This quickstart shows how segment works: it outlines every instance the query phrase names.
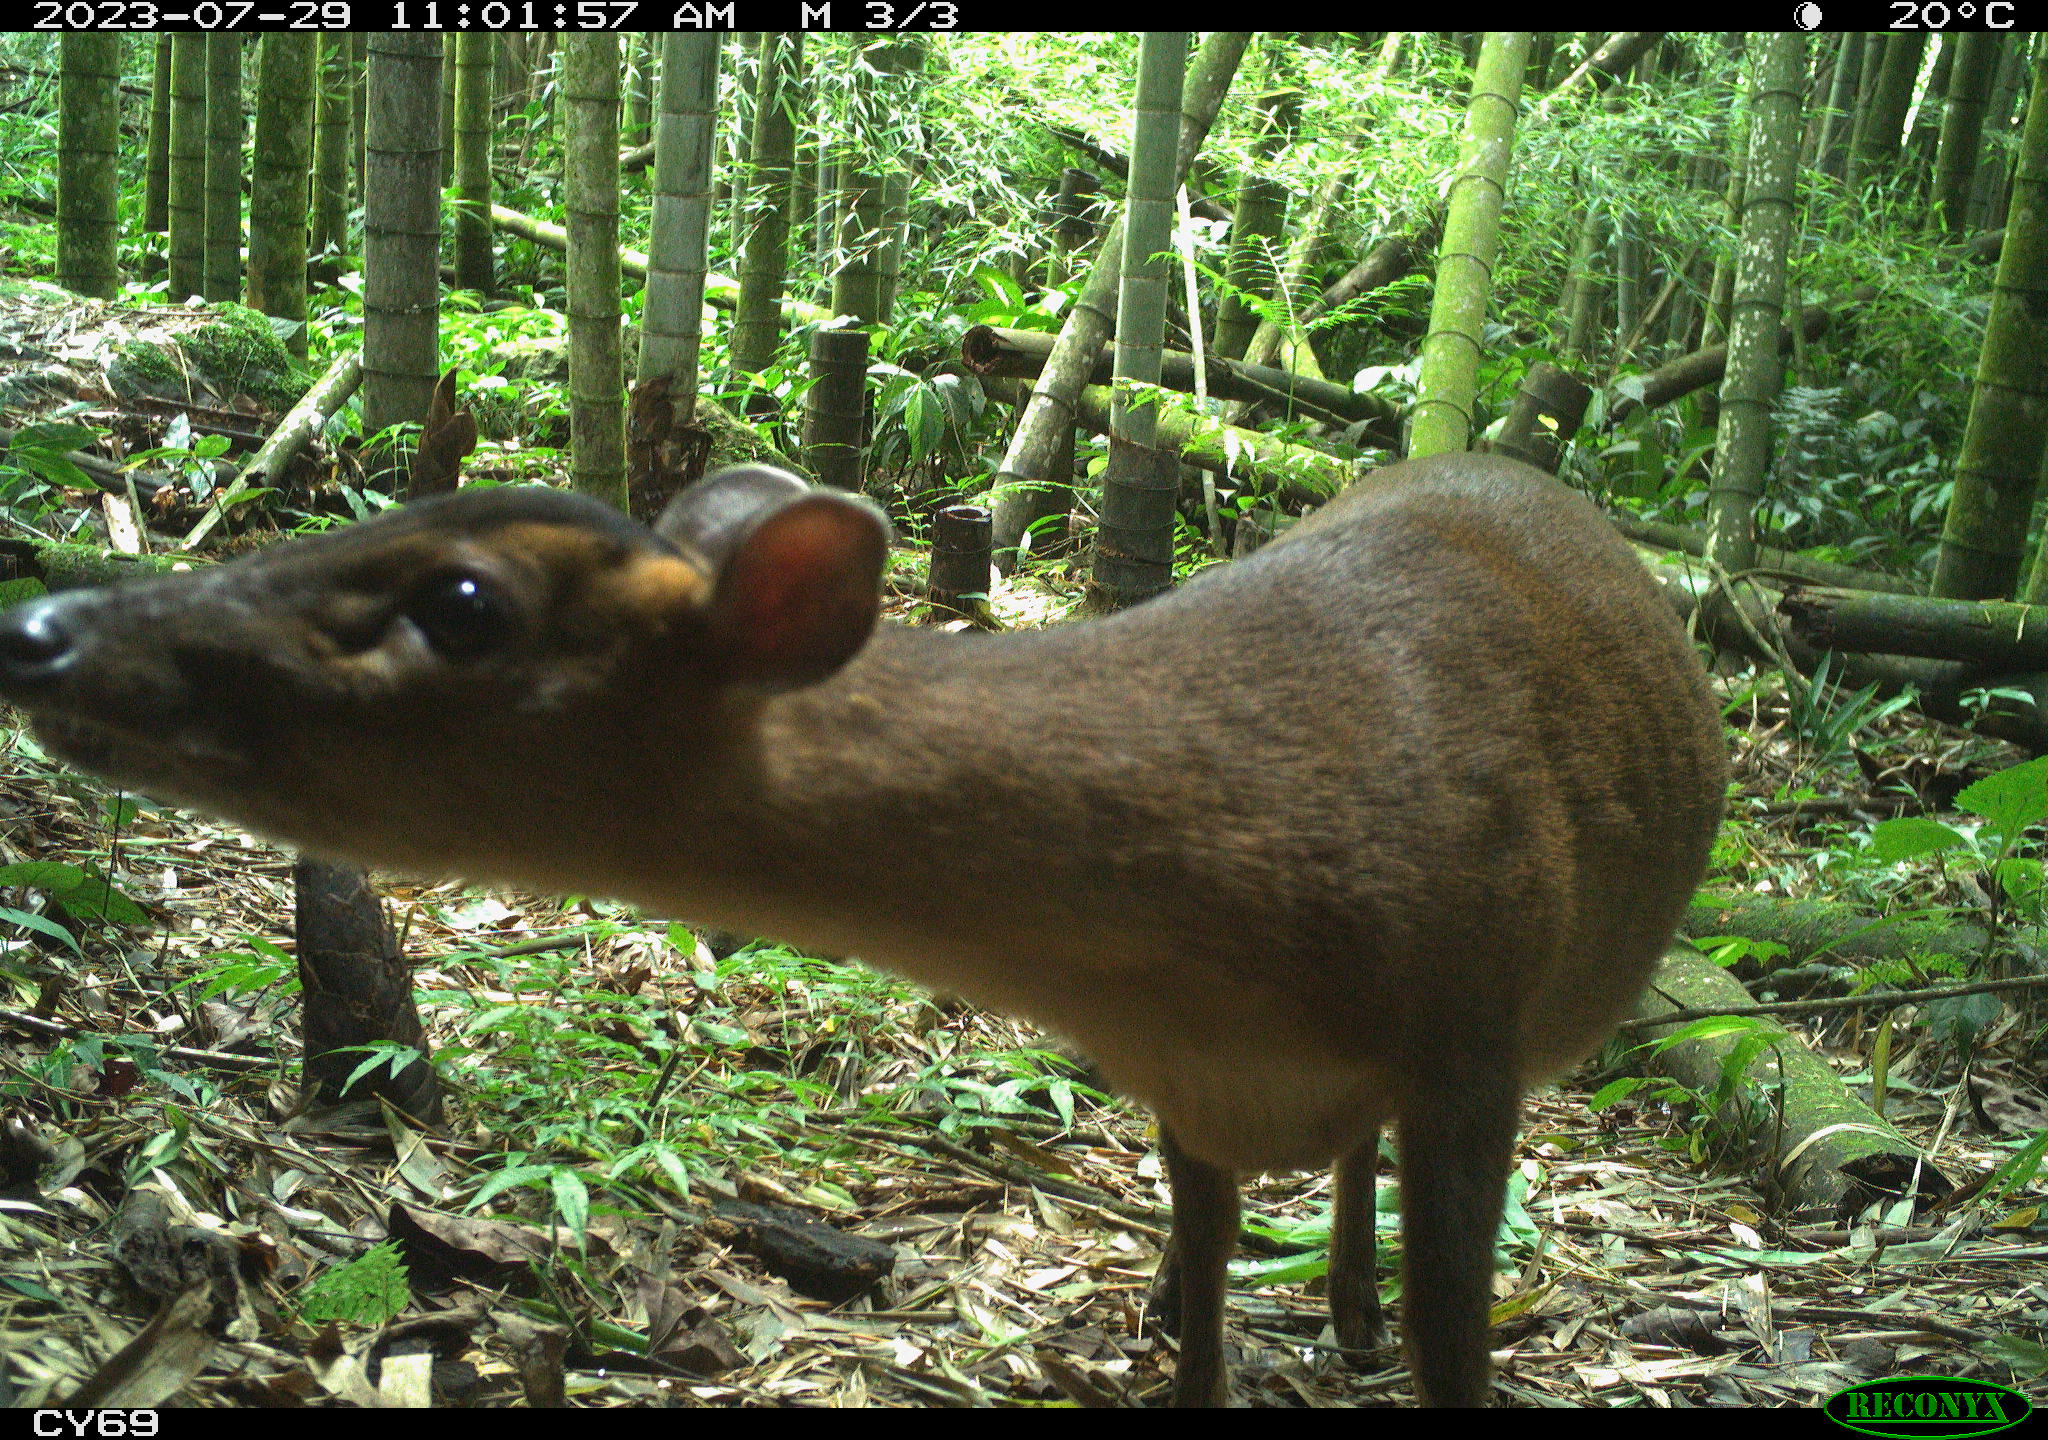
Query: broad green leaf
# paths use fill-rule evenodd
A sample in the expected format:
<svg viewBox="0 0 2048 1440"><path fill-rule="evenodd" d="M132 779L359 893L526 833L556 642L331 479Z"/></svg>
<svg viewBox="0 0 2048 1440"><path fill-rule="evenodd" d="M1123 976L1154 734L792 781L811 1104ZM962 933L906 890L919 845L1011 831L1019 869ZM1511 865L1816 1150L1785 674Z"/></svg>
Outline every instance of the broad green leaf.
<svg viewBox="0 0 2048 1440"><path fill-rule="evenodd" d="M26 886L59 895L76 890L86 882L87 872L81 867L55 862L39 862L31 861L0 866L0 886Z"/></svg>
<svg viewBox="0 0 2048 1440"><path fill-rule="evenodd" d="M254 934L245 934L240 937L255 953L289 966L296 967L296 960L272 941Z"/></svg>
<svg viewBox="0 0 2048 1440"><path fill-rule="evenodd" d="M77 887L67 892L53 895L54 901L75 918L96 922L132 926L149 924L149 918L139 905L110 884L103 876L88 873Z"/></svg>
<svg viewBox="0 0 2048 1440"><path fill-rule="evenodd" d="M1986 777L1962 790L1955 799L1958 807L1984 817L1990 826L2009 841L2027 826L2048 818L2048 755Z"/></svg>
<svg viewBox="0 0 2048 1440"><path fill-rule="evenodd" d="M1755 1018L1738 1016L1709 1016L1689 1023L1672 1034L1657 1041L1652 1053L1660 1053L1677 1045L1690 1042L1713 1039L1728 1035L1754 1031L1758 1024Z"/></svg>
<svg viewBox="0 0 2048 1440"><path fill-rule="evenodd" d="M13 450L36 449L60 453L82 449L96 440L102 432L90 427L70 424L45 422L25 426L16 432L11 444Z"/></svg>
<svg viewBox="0 0 2048 1440"><path fill-rule="evenodd" d="M991 299L1011 308L1021 308L1025 295L1020 285L1006 271L991 265L984 265L976 268L974 277Z"/></svg>
<svg viewBox="0 0 2048 1440"><path fill-rule="evenodd" d="M574 1170L564 1166L555 1167L549 1179L558 1213L567 1226L576 1245L581 1248L586 1245L589 1214L589 1193L583 1180Z"/></svg>
<svg viewBox="0 0 2048 1440"><path fill-rule="evenodd" d="M1766 962L1789 955L1788 947L1781 943L1741 936L1700 937L1693 944L1717 965L1727 969L1745 958L1754 958Z"/></svg>
<svg viewBox="0 0 2048 1440"><path fill-rule="evenodd" d="M2039 900L2043 886L2043 865L2040 860L2029 857L2009 857L1997 863L1995 873L2000 887L2016 907L2027 908Z"/></svg>
<svg viewBox="0 0 2048 1440"><path fill-rule="evenodd" d="M502 1192L520 1186L526 1185L551 1176L555 1168L550 1165L518 1165L508 1167L488 1177L480 1186L465 1208L474 1211Z"/></svg>
<svg viewBox="0 0 2048 1440"><path fill-rule="evenodd" d="M1948 825L1925 817L1909 816L1881 822L1873 828L1869 851L1881 861L1898 861L1918 856L1967 846L1967 838Z"/></svg>
<svg viewBox="0 0 2048 1440"><path fill-rule="evenodd" d="M1930 1036L1959 1050L1966 1050L2003 1014L2003 1004L1997 994L1981 993L1972 995L1952 996L1928 1002L1923 1012L1923 1026Z"/></svg>
<svg viewBox="0 0 2048 1440"><path fill-rule="evenodd" d="M1654 1082L1644 1077L1623 1077L1604 1086L1588 1101L1588 1108L1596 1113L1612 1106L1628 1096L1638 1089Z"/></svg>

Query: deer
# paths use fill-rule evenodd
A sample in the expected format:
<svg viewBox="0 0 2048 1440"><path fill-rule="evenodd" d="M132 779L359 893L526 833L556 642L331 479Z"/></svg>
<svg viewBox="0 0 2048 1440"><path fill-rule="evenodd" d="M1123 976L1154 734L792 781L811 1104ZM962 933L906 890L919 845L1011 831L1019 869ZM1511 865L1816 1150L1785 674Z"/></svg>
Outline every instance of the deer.
<svg viewBox="0 0 2048 1440"><path fill-rule="evenodd" d="M1644 567L1587 499L1542 471L1496 455L1444 454L1383 467L1255 552L1118 614L1016 634L955 633L879 621L890 525L872 504L758 464L722 469L680 493L650 528L587 497L542 487L464 488L204 570L46 596L0 614L0 690L62 760L150 796L213 813L313 854L399 872L619 897L659 914L857 959L1055 1031L1156 1117L1173 1218L1150 1299L1177 1347L1172 1404L1226 1404L1225 1299L1244 1174L1334 1168L1328 1303L1339 1347L1364 1353L1386 1337L1375 1273L1374 1189L1381 1130L1398 1137L1406 1358L1423 1404L1476 1407L1489 1399L1492 1260L1522 1093L1596 1049L1639 997L1704 873L1729 777L1719 715L1696 651Z"/></svg>

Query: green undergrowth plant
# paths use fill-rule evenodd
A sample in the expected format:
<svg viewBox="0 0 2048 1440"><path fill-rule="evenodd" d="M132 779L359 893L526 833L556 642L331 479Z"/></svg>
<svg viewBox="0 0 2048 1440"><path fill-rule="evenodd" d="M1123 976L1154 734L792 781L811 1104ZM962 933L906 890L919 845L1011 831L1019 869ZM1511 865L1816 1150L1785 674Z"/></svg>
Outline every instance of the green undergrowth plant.
<svg viewBox="0 0 2048 1440"><path fill-rule="evenodd" d="M1955 825L1924 816L1903 817L1875 824L1866 840L1839 857L1843 865L1890 874L1884 890L1894 902L1935 885L1945 891L1956 867L1972 873L1990 904L1970 914L1952 905L1923 905L1889 913L1857 933L1940 918L1983 922L1991 936L1983 958L1918 950L1859 964L1848 975L1848 992L1861 995L1883 987L1920 988L1969 979L1992 952L2031 955L2030 945L2013 946L2014 939L2037 943L2046 892L2036 829L2048 816L2048 756L1992 774L1959 792L1954 807L1971 818ZM1777 1026L1756 1017L1720 1016L1695 1021L1656 1043L1653 1053L1683 1043L1731 1039L1712 1086L1698 1091L1667 1079L1632 1077L1616 1081L1594 1096L1596 1110L1648 1089L1654 1097L1689 1105L1693 1115L1688 1142L1702 1155L1732 1147L1745 1151L1756 1126L1770 1123L1777 1110L1771 1090L1752 1077L1753 1064L1783 1038ZM2004 1010L1996 994L1936 998L1918 1007L1918 1024L1934 1038L1965 1055ZM1714 961L1727 966L1749 957L1775 961L1787 952L1781 943L1721 936L1698 942ZM1873 1051L1870 1079L1878 1105L1885 1091L1890 1047L1889 1016ZM2026 1161L2031 1142L2015 1156L2031 1176L2040 1156Z"/></svg>
<svg viewBox="0 0 2048 1440"><path fill-rule="evenodd" d="M1329 1273L1333 1205L1326 1205L1313 1215L1294 1222L1276 1220L1254 1213L1246 1213L1243 1229L1257 1240L1262 1254L1237 1256L1231 1263L1232 1274L1251 1286L1292 1285L1317 1279ZM1531 1181L1518 1169L1510 1174L1501 1221L1495 1240L1495 1268L1513 1269L1518 1258L1536 1254L1542 1233L1526 1207ZM1383 1300L1399 1300L1401 1292L1401 1190L1397 1179L1377 1185L1374 1204L1375 1245ZM1507 1318L1496 1311L1495 1320Z"/></svg>
<svg viewBox="0 0 2048 1440"><path fill-rule="evenodd" d="M1077 1099L1084 1098L1097 1104L1115 1105L1116 1100L1081 1078L1082 1067L1070 1057L1045 1047L997 1051L970 1050L928 1065L913 1084L937 1104L937 1126L942 1133L955 1134L986 1127L1001 1128L1006 1122L1022 1117L1055 1119L1065 1127L1075 1123Z"/></svg>
<svg viewBox="0 0 2048 1440"><path fill-rule="evenodd" d="M1653 1056L1683 1045L1733 1039L1720 1061L1712 1086L1697 1088L1667 1076L1629 1076L1617 1078L1596 1092L1588 1106L1595 1114L1643 1091L1647 1099L1682 1110L1688 1117L1683 1129L1659 1141L1667 1149L1683 1151L1693 1163L1716 1160L1731 1164L1757 1150L1759 1138L1779 1114L1777 1086L1765 1083L1750 1072L1758 1059L1779 1049L1787 1038L1781 1028L1752 1016L1709 1016L1690 1023L1654 1042L1647 1052Z"/></svg>
<svg viewBox="0 0 2048 1440"><path fill-rule="evenodd" d="M17 428L0 454L0 519L31 528L55 509L65 508L59 489L91 490L93 482L67 455L94 444L103 432L96 428L58 417Z"/></svg>
<svg viewBox="0 0 2048 1440"><path fill-rule="evenodd" d="M31 973L86 960L89 948L95 954L119 946L124 931L153 923L144 908L114 884L108 873L109 861L96 852L83 852L69 858L18 862L0 867L0 979L25 996L37 987ZM89 809L117 836L132 823L140 808L124 797L87 790ZM46 764L39 748L27 735L14 736L13 757L22 765L40 771Z"/></svg>
<svg viewBox="0 0 2048 1440"><path fill-rule="evenodd" d="M1909 690L1880 699L1876 681L1851 692L1829 679L1836 663L1832 651L1823 655L1810 678L1789 686L1788 720L1812 768L1826 769L1851 759L1857 739L1876 724L1910 706L1917 697Z"/></svg>
<svg viewBox="0 0 2048 1440"><path fill-rule="evenodd" d="M321 1272L297 1292L299 1319L313 1326L337 1320L369 1328L386 1324L404 1312L412 1302L407 1270L396 1242L388 1241L372 1246L357 1257Z"/></svg>
<svg viewBox="0 0 2048 1440"><path fill-rule="evenodd" d="M805 1173L830 1158L836 1188L859 1157L842 1139L849 1113L889 1126L939 1105L941 1130L954 1132L1028 1113L1057 1124L1071 1123L1077 1099L1108 1101L1071 1075L1071 1063L1050 1052L963 1053L920 1067L879 1065L892 1027L908 1031L925 1002L914 988L861 967L820 960L780 946L755 945L655 988L640 975L621 983L592 976L581 948L528 955L451 954L443 967L468 966L482 982L466 991L432 991L423 997L457 1012L457 1038L434 1055L473 1124L497 1138L502 1148L482 1167L471 1206L517 1191L577 1234L601 1208L657 1209L647 1189L688 1196L694 1177L768 1160ZM658 949L654 933L607 921L589 931L591 939L626 936ZM661 939L687 955L695 942L679 925Z"/></svg>
<svg viewBox="0 0 2048 1440"><path fill-rule="evenodd" d="M1974 874L1987 904L1965 911L1944 905L1931 910L1981 922L1990 933L1985 954L2030 955L2038 951L2048 893L2036 830L2048 816L2048 756L1989 775L1957 793L1954 808L1976 819L1953 825L1925 816L1907 816L1881 822L1872 829L1864 858L1871 867L1899 871L1932 862L1933 878L1946 891L1954 867ZM1923 1008L1922 1022L1938 1038L1965 1054L2003 1011L2003 1001L1992 993L1936 999ZM1864 988L1881 984L1919 986L1969 978L1976 971L1963 957L1916 955L1867 967L1861 978Z"/></svg>
<svg viewBox="0 0 2048 1440"><path fill-rule="evenodd" d="M1907 816L1881 822L1872 829L1867 853L1874 863L1896 865L1929 856L1941 872L1957 861L1978 872L1992 904L1986 919L1995 928L2039 928L2043 915L2043 862L2030 832L2048 817L2048 757L2042 757L1987 776L1956 794L1955 808L1978 819L1956 826L1924 816Z"/></svg>

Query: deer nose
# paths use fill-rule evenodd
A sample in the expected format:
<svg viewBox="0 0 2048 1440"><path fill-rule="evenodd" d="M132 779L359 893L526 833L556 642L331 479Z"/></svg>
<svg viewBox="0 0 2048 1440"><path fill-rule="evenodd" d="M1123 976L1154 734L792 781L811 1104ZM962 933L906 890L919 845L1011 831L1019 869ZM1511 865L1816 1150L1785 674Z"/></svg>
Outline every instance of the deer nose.
<svg viewBox="0 0 2048 1440"><path fill-rule="evenodd" d="M66 606L59 597L47 597L0 612L0 693L14 698L31 695L60 676L78 652L77 635L65 616Z"/></svg>

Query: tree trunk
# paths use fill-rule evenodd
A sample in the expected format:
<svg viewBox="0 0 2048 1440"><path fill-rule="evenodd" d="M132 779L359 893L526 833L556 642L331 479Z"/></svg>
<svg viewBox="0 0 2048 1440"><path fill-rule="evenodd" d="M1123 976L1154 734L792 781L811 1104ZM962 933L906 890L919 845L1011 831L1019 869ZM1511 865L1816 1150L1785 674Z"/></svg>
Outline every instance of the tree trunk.
<svg viewBox="0 0 2048 1440"><path fill-rule="evenodd" d="M323 54L316 114L313 224L310 246L315 258L310 274L320 282L332 284L342 271L342 257L350 252L348 225L349 89L348 36L332 34L322 39Z"/></svg>
<svg viewBox="0 0 2048 1440"><path fill-rule="evenodd" d="M294 357L303 361L309 351L306 330L309 185L313 172L313 129L319 36L309 32L269 32L260 37L250 213L248 296L251 307L268 316L292 323L295 328L285 342Z"/></svg>
<svg viewBox="0 0 2048 1440"><path fill-rule="evenodd" d="M1734 282L1728 377L1723 386L1720 423L1709 502L1710 560L1729 570L1745 570L1755 561L1755 512L1762 498L1770 436L1770 410L1781 388L1783 369L1779 344L1797 195L1797 159L1801 138L1800 110L1805 54L1804 35L1789 33L1772 36L1756 69L1741 242Z"/></svg>
<svg viewBox="0 0 2048 1440"><path fill-rule="evenodd" d="M73 33L60 36L59 122L57 180L57 258L59 283L78 295L112 299L119 285L117 199L120 97L119 80L122 37L117 33Z"/></svg>
<svg viewBox="0 0 2048 1440"><path fill-rule="evenodd" d="M1050 514L1065 514L1071 489L1071 477L1050 474L1050 457L1057 452L1058 429L1072 423L1074 397L1112 325L1108 308L1123 249L1124 221L1120 216L1105 236L1089 280L1074 303L994 479L995 545L998 566L1008 572L1026 529ZM1213 32L1197 51L1186 82L1175 175L1183 178L1216 116L1250 35L1246 32Z"/></svg>
<svg viewBox="0 0 2048 1440"><path fill-rule="evenodd" d="M2002 37L1993 33L1971 31L1952 36L1946 44L1955 52L1934 169L1933 220L1950 235L1960 235L1966 223L1966 211L1982 147L1985 110L1996 73Z"/></svg>
<svg viewBox="0 0 2048 1440"><path fill-rule="evenodd" d="M168 227L169 142L171 85L170 78L171 37L160 33L153 41L153 65L147 140L143 229L151 233L166 234Z"/></svg>
<svg viewBox="0 0 2048 1440"><path fill-rule="evenodd" d="M638 374L640 381L668 375L673 424L689 424L694 414L700 362L709 229L719 47L716 36L701 31L664 37L649 246Z"/></svg>
<svg viewBox="0 0 2048 1440"><path fill-rule="evenodd" d="M565 207L568 237L566 262L573 487L623 510L627 505L620 309L618 133L619 109L619 41L614 33L566 36L563 68Z"/></svg>
<svg viewBox="0 0 2048 1440"><path fill-rule="evenodd" d="M1848 180L1852 187L1892 176L1901 150L1904 126L1928 38L1924 32L1891 32L1885 39L1881 63L1869 105L1860 116Z"/></svg>
<svg viewBox="0 0 2048 1440"><path fill-rule="evenodd" d="M1803 588L1786 593L1778 608L1809 643L1820 649L1906 655L1971 662L2015 670L2048 670L2048 607L1993 600L1978 601L1819 588Z"/></svg>
<svg viewBox="0 0 2048 1440"><path fill-rule="evenodd" d="M1128 387L1158 385L1166 314L1168 268L1159 256L1170 247L1174 219L1175 161L1189 34L1185 32L1149 31L1142 35L1115 343L1116 390L1112 406L1111 445L1096 536L1090 598L1101 608L1122 609L1171 587L1178 466L1153 451L1159 413L1156 400Z"/></svg>
<svg viewBox="0 0 2048 1440"><path fill-rule="evenodd" d="M1955 464L1954 487L1942 534L1933 588L1936 595L1967 599L2004 599L2013 595L2018 584L2048 426L2048 212L2048 65L2037 66L2013 197L1982 345L1968 421ZM2048 577L2037 564L2028 597L2048 602Z"/></svg>
<svg viewBox="0 0 2048 1440"><path fill-rule="evenodd" d="M1491 292L1491 270L1499 245L1499 222L1511 156L1517 106L1529 44L1528 32L1488 32L1474 77L1457 178L1451 188L1428 336L1424 341L1408 454L1413 457L1466 450L1470 444L1484 318Z"/></svg>
<svg viewBox="0 0 2048 1440"><path fill-rule="evenodd" d="M1726 1070L1737 1049L1758 1033L1771 1040L1742 1067L1743 1086L1716 1109L1716 1133L1749 1162L1776 1206L1797 1210L1858 1209L1910 1185L1917 1196L1933 1200L1955 1188L1919 1150L1848 1090L1825 1059L1769 1017L1749 1017L1744 1030L1693 1039L1656 1053L1649 1065L1703 1096L1723 1095ZM1638 1007L1637 1017L1648 1022L1676 1009L1737 1008L1755 1003L1743 986L1709 961L1676 949L1665 957ZM1640 1029L1630 1024L1631 1038L1653 1042L1675 1033L1678 1027L1650 1024Z"/></svg>
<svg viewBox="0 0 2048 1440"><path fill-rule="evenodd" d="M205 35L206 75L205 207L203 284L202 295L210 302L230 302L240 299L242 275L242 163L244 118L241 85L242 38L239 34L216 32Z"/></svg>
<svg viewBox="0 0 2048 1440"><path fill-rule="evenodd" d="M1400 408L1375 394L1357 392L1331 382L1293 375L1286 371L1224 360L1206 356L1208 392L1212 397L1271 405L1289 413L1309 413L1341 423L1370 422L1378 442L1397 445ZM978 375L1036 379L1056 344L1056 337L1048 333L975 326L961 340L963 362ZM1195 388L1194 356L1182 351L1163 351L1159 385L1191 395ZM1113 377L1113 355L1107 346L1099 350L1084 384L1108 385Z"/></svg>
<svg viewBox="0 0 2048 1440"><path fill-rule="evenodd" d="M368 437L395 425L424 422L438 378L438 256L440 225L439 60L443 39L438 33L403 32L370 36L366 85L376 93L376 103L369 106L366 151L364 246L363 432ZM379 462L395 468L396 456Z"/></svg>
<svg viewBox="0 0 2048 1440"><path fill-rule="evenodd" d="M493 37L486 33L467 33L456 36L454 170L458 196L455 223L454 254L457 285L488 299L494 288L492 234L489 212L492 201L491 152L492 137Z"/></svg>
<svg viewBox="0 0 2048 1440"><path fill-rule="evenodd" d="M746 244L741 269L741 287L731 335L731 366L738 374L764 371L775 357L779 336L779 320L786 267L794 128L781 94L801 68L801 34L763 33L759 50L760 64L752 147L753 188L759 195L758 214Z"/></svg>

